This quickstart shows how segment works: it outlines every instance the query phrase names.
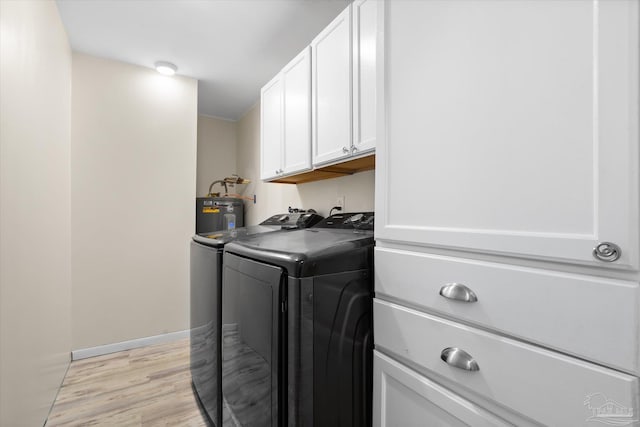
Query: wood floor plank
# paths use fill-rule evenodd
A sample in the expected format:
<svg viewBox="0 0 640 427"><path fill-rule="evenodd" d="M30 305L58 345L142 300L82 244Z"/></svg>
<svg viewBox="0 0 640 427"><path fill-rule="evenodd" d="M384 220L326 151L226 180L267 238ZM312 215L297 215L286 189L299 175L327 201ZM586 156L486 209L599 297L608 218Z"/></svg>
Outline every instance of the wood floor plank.
<svg viewBox="0 0 640 427"><path fill-rule="evenodd" d="M198 407L192 391L189 364L189 338L175 342L140 348L72 362L45 427L113 426L124 427L145 427L168 426L203 427L208 426Z"/></svg>

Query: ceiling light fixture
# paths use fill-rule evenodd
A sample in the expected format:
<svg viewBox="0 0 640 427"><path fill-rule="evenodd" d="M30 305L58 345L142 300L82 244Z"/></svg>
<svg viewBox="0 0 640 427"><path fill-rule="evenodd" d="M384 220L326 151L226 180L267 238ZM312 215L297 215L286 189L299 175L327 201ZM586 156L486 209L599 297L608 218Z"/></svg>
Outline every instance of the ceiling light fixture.
<svg viewBox="0 0 640 427"><path fill-rule="evenodd" d="M160 73L164 75L171 76L175 74L177 70L177 66L169 62L163 61L159 61L155 63L155 69Z"/></svg>

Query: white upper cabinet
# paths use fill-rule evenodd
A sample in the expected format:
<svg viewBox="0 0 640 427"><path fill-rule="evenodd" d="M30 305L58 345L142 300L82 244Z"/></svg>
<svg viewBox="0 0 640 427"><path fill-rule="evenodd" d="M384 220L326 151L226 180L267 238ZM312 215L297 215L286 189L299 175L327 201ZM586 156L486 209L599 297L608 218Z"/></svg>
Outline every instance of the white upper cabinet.
<svg viewBox="0 0 640 427"><path fill-rule="evenodd" d="M378 13L386 15L378 52L384 49L384 59L378 61L378 102L385 106L378 120L376 194L376 239L597 266L638 268L638 181L638 53L638 2L631 0L608 1L417 1L394 0L380 3ZM622 256L610 263L594 258L594 246L607 241L619 246ZM318 146L326 148L314 154L330 152L325 138ZM331 133L331 142L339 140Z"/></svg>
<svg viewBox="0 0 640 427"><path fill-rule="evenodd" d="M327 27L315 38L311 45L313 58L312 63L313 147L313 165L320 166L333 163L373 151L376 141L376 52L378 0L357 0L348 7Z"/></svg>
<svg viewBox="0 0 640 427"><path fill-rule="evenodd" d="M283 152L283 174L291 174L311 169L311 61L310 48L307 47L283 69L282 74L283 85L284 129Z"/></svg>
<svg viewBox="0 0 640 427"><path fill-rule="evenodd" d="M352 3L353 35L353 130L352 153L356 155L375 150L376 134L376 53L377 31L377 0L357 0Z"/></svg>
<svg viewBox="0 0 640 427"><path fill-rule="evenodd" d="M280 73L266 85L261 89L261 179L265 180L277 177L281 173L282 157L281 152L282 148L282 121L283 117L282 100L282 81Z"/></svg>
<svg viewBox="0 0 640 427"><path fill-rule="evenodd" d="M351 98L352 94L351 77L352 67L351 6L349 6L311 42L312 56L313 151L313 165L319 165L324 164L351 156L352 130Z"/></svg>
<svg viewBox="0 0 640 427"><path fill-rule="evenodd" d="M310 70L311 64L310 49L307 47L286 66L275 78L262 88L261 95L261 156L262 160L261 173L261 179L266 180L274 179L311 169L311 77Z"/></svg>
<svg viewBox="0 0 640 427"><path fill-rule="evenodd" d="M286 182L297 182L289 178L303 172L364 156L375 150L377 121L376 40L378 36L378 0L357 0L350 5L315 38L311 44L293 60L270 82L262 90L262 148L262 162L261 179L266 180L277 180L287 178Z"/></svg>

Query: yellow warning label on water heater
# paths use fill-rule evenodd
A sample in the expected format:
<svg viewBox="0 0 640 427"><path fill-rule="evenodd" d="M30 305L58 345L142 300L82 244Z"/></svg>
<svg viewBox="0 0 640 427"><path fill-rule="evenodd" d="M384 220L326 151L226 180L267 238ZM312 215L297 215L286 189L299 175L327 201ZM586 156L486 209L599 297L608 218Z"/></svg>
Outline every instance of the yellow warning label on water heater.
<svg viewBox="0 0 640 427"><path fill-rule="evenodd" d="M220 212L219 208L209 207L203 207L202 212L205 213L218 213Z"/></svg>

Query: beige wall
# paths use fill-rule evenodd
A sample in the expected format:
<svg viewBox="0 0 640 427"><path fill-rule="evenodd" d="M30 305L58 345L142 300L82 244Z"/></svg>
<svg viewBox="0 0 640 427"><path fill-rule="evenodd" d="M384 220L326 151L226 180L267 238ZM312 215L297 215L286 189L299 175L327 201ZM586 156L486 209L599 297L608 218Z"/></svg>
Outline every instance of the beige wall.
<svg viewBox="0 0 640 427"><path fill-rule="evenodd" d="M210 185L214 180L218 180L236 173L236 122L207 116L199 115L198 120L197 153L197 196L206 196ZM224 191L222 187L216 184L212 191L217 192ZM229 188L230 193L235 192L236 188Z"/></svg>
<svg viewBox="0 0 640 427"><path fill-rule="evenodd" d="M196 174L197 103L197 81L188 78L163 76L150 69L74 53L73 60L72 132L72 222L73 350L188 329L189 265L188 244L194 229L194 205Z"/></svg>
<svg viewBox="0 0 640 427"><path fill-rule="evenodd" d="M312 208L317 210L320 215L327 216L332 206L335 206L338 196L345 196L346 211L374 211L374 170L334 179L318 181L299 185L267 183L260 181L260 108L259 104L251 109L238 123L237 163L239 173L254 181L246 187L244 194L251 197L255 192L257 199L257 203L245 202L246 225L255 225L273 214L285 212L289 206L307 209Z"/></svg>
<svg viewBox="0 0 640 427"><path fill-rule="evenodd" d="M374 211L374 193L375 171L367 171L352 175L331 179L307 183L298 185L298 190L303 208L315 208L322 216L328 216L331 208L336 205L337 197L344 196L345 200L345 207L347 212L370 211Z"/></svg>
<svg viewBox="0 0 640 427"><path fill-rule="evenodd" d="M55 3L51 1L0 1L0 302L0 426L14 427L43 425L69 363L71 340L70 214L70 161L71 52Z"/></svg>

